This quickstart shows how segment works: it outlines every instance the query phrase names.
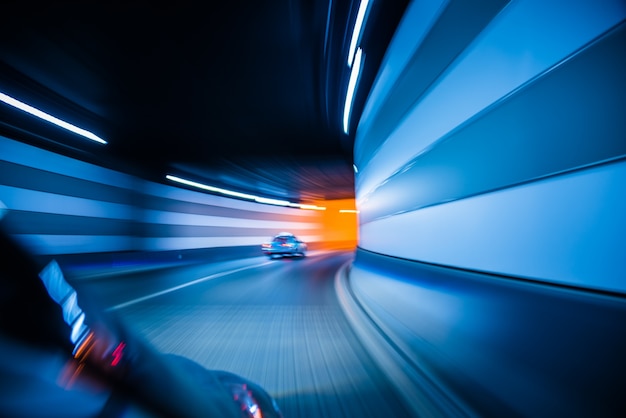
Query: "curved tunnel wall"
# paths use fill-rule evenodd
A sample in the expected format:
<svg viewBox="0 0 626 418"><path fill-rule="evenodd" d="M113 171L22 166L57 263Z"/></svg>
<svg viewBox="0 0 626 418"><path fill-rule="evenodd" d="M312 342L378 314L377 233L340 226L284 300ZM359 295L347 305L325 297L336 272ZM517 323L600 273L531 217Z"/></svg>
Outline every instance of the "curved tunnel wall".
<svg viewBox="0 0 626 418"><path fill-rule="evenodd" d="M361 116L355 141L356 202L359 212L359 239L356 256L347 276L350 290L373 327L359 327L383 367L418 416L625 416L626 404L619 388L626 372L624 327L626 313L626 4L622 1L488 1L478 11L474 1L411 2L388 49Z"/></svg>
<svg viewBox="0 0 626 418"><path fill-rule="evenodd" d="M226 247L239 248L250 247L259 248L260 243L281 231L288 230L309 242L320 241L320 215L315 212L235 200L142 180L132 176L76 160L0 136L0 199L8 209L2 222L7 231L16 237L36 255L74 254L137 251L156 252Z"/></svg>
<svg viewBox="0 0 626 418"><path fill-rule="evenodd" d="M470 1L411 2L391 43L357 129L355 148L357 206L360 211L359 248L394 257L483 272L618 292L626 292L626 192L626 76L626 5L621 1L489 1L478 11Z"/></svg>

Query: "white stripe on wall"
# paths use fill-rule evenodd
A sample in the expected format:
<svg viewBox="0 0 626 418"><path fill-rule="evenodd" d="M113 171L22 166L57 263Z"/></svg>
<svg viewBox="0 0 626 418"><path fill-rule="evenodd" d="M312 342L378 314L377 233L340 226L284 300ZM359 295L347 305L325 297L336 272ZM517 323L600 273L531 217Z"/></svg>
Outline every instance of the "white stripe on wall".
<svg viewBox="0 0 626 418"><path fill-rule="evenodd" d="M456 201L378 220L362 226L359 246L367 250L413 260L500 274L622 292L626 291L626 195L624 187L626 183L626 161L602 166L497 192Z"/></svg>
<svg viewBox="0 0 626 418"><path fill-rule="evenodd" d="M0 185L0 197L7 207L12 210L28 211L51 214L80 216L128 220L134 220L136 217L136 208L132 206L128 205L106 202L45 192Z"/></svg>

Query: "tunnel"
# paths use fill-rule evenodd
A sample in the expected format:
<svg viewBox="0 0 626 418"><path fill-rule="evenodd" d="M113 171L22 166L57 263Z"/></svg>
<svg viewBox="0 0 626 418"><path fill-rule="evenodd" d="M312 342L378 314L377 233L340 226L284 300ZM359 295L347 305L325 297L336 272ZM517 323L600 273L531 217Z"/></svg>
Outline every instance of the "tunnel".
<svg viewBox="0 0 626 418"><path fill-rule="evenodd" d="M527 417L617 417L625 415L626 337L626 6L623 1L545 2L526 0L485 2L481 8L464 1L410 2L390 43L357 123L354 148L355 200L315 202L327 211L268 205L149 180L38 147L7 136L0 136L0 196L3 226L42 265L55 259L81 295L104 311L118 315L160 350L189 356L211 368L229 368L252 377L270 391L288 417L322 416ZM309 245L307 257L267 260L260 252L261 243L281 231L291 231ZM212 290L192 296L194 288L211 284Z"/></svg>

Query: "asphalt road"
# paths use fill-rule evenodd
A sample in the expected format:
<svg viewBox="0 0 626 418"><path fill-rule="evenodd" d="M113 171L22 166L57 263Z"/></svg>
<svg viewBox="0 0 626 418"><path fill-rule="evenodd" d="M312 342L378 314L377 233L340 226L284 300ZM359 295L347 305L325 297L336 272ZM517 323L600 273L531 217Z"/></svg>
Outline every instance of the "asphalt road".
<svg viewBox="0 0 626 418"><path fill-rule="evenodd" d="M342 310L334 288L335 276L340 267L354 258L352 252L313 253L302 259L268 259L261 257L215 263L180 265L159 269L144 268L131 270L122 269L114 274L91 273L74 282L78 290L95 297L103 309L113 312L130 328L150 342L160 351L185 356L210 369L227 370L242 375L263 386L276 399L286 418L297 417L408 417L407 410L390 383L357 338Z"/></svg>

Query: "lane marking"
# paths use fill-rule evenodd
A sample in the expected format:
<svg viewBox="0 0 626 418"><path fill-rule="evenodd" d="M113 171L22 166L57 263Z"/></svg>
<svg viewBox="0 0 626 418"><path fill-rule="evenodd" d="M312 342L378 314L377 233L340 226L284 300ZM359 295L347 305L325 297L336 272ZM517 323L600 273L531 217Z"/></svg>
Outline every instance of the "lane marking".
<svg viewBox="0 0 626 418"><path fill-rule="evenodd" d="M170 288L126 302L107 308L106 311L110 311L119 309L141 302L172 292L203 282L232 274L249 269L261 267L265 265L271 264L273 263L269 261L260 264L256 264L214 274L207 276Z"/></svg>

